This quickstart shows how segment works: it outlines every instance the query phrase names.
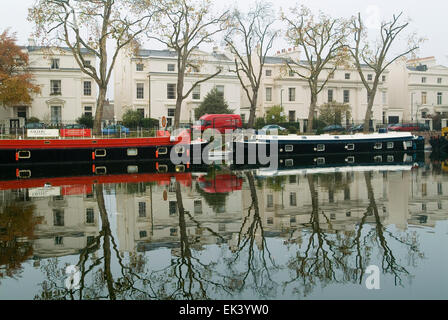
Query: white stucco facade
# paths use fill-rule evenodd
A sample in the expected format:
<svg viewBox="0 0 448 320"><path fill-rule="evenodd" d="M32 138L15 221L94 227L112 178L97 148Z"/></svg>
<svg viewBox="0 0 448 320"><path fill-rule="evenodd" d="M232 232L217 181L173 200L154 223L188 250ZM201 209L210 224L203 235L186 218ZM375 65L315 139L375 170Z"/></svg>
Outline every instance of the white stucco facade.
<svg viewBox="0 0 448 320"><path fill-rule="evenodd" d="M291 58L297 61L300 57L300 51L297 49L283 50L274 56L266 57L257 107L257 117L262 117L273 105L281 105L288 120L293 122L297 121L302 122L307 119L311 100L310 90L307 81L295 74L290 74L288 68L285 64L285 60ZM334 76L330 79L322 91L319 93L317 105L319 106L331 101L342 103L344 102L350 105L353 121L359 123L363 121L367 108L367 92L361 80L360 76L355 68L340 68L334 72ZM376 122L383 122L383 112L387 111L389 107L386 83L389 73L386 71L381 79L375 99L372 118ZM249 116L249 102L245 94L246 93L242 93L242 111L245 115L246 120ZM374 78L374 73L369 67L363 67L366 78L370 75ZM322 71L322 83L327 77L329 71ZM300 73L305 73L301 69ZM269 97L271 91L271 99Z"/></svg>
<svg viewBox="0 0 448 320"><path fill-rule="evenodd" d="M0 123L6 127L22 127L28 118L33 117L37 117L43 122L55 124L60 123L75 123L76 119L86 113L95 114L96 102L98 92L96 84L93 79L84 74L79 67L74 57L71 53L68 48L47 48L35 46L27 46L22 48L29 56L30 70L33 75L33 82L41 87L41 93L33 96L32 105L0 106ZM95 66L96 60L94 55L85 52L86 59ZM89 81L91 84L84 84Z"/></svg>
<svg viewBox="0 0 448 320"><path fill-rule="evenodd" d="M168 120L168 124L174 120L174 113L176 101L175 91L177 80L177 57L174 51L166 50L139 50L138 55L130 54L129 51L123 50L118 57L115 69L115 80L114 84L115 112L117 119L121 119L126 110L139 110L147 118L161 119L164 115ZM185 77L184 94L188 92L194 83L215 73L219 67L223 71L217 76L203 83L183 101L180 122L189 122L194 121L194 110L203 100L207 93L215 87L223 90L225 99L229 106L236 114L240 114L240 84L236 75L229 70L233 67L233 62L229 56L215 48L211 54L198 50L194 51L193 58L195 65L200 65L198 69L189 68Z"/></svg>
<svg viewBox="0 0 448 320"><path fill-rule="evenodd" d="M400 121L408 122L426 121L431 122L430 117L440 113L443 118L448 118L448 67L439 65L434 57L430 57L406 61L405 59L398 61L391 66L391 76L388 84L390 101L397 115L402 115Z"/></svg>

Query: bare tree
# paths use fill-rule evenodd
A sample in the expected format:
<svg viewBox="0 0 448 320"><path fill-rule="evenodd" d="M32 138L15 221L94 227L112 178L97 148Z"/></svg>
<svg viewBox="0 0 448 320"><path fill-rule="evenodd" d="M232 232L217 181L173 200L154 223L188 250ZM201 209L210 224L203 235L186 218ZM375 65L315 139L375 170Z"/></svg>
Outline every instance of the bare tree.
<svg viewBox="0 0 448 320"><path fill-rule="evenodd" d="M367 29L364 24L360 12L357 17L353 17L351 23L351 33L353 36L353 42L349 49L350 54L353 59L356 68L367 91L368 99L368 104L364 121L364 133L368 133L369 129L373 105L380 81L383 81L382 76L386 69L394 62L398 59L407 55L413 52L419 48L419 44L424 39L414 39L414 37L409 38L409 48L400 53L388 58L392 45L398 40L399 35L408 27L409 22L401 22L400 20L402 13L393 16L391 20L381 23L380 32L380 37L373 45L369 44L367 33ZM362 64L366 64L375 74L373 81L368 81L362 69Z"/></svg>
<svg viewBox="0 0 448 320"><path fill-rule="evenodd" d="M69 48L81 70L95 81L99 89L94 125L95 134L101 134L101 122L104 104L110 79L119 51L136 40L142 32L146 30L154 13L152 9L144 11L136 10L134 0L39 0L29 11L28 20L35 24L36 34L46 46L57 46L64 44ZM93 54L98 60L97 66L86 61L85 53ZM109 41L114 47L110 57Z"/></svg>
<svg viewBox="0 0 448 320"><path fill-rule="evenodd" d="M264 2L257 2L254 8L245 15L236 9L233 11L231 26L225 38L225 42L235 56L235 63L236 73L250 103L250 114L248 123L249 127L253 127L255 122L255 117L263 70L268 52L272 48L273 42L278 33L272 29L274 21L271 8L272 4Z"/></svg>
<svg viewBox="0 0 448 320"><path fill-rule="evenodd" d="M316 18L309 9L303 6L297 6L289 10L289 15L282 14L282 19L287 25L286 38L291 44L300 48L305 56L305 60L295 59L289 59L285 60L285 64L290 72L297 75L308 82L311 97L308 119L307 133L312 132L312 127L315 113L317 106L317 99L318 95L324 88L337 68L346 62L347 59L346 50L343 46L347 36L347 26L345 21L331 17L321 13ZM324 76L320 77L323 72Z"/></svg>
<svg viewBox="0 0 448 320"><path fill-rule="evenodd" d="M156 40L166 45L169 49L174 50L177 56L177 74L176 97L176 106L174 122L174 128L179 127L181 113L182 103L198 85L215 77L222 72L222 68L218 66L217 70L211 74L194 82L192 86L184 94L185 78L191 71L198 71L202 62L195 53L198 47L202 44L212 42L215 35L223 31L226 27L227 15L227 11L216 16L211 14L210 8L212 7L210 0L201 1L193 0L160 0L155 6L160 10L156 20L157 29L155 34L148 34L148 38ZM153 1L143 1L151 3Z"/></svg>

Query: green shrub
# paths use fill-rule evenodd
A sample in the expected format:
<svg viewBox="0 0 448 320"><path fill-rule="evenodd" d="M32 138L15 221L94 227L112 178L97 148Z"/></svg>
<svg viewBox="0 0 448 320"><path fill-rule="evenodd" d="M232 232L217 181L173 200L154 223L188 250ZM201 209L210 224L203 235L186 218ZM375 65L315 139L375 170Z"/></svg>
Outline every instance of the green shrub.
<svg viewBox="0 0 448 320"><path fill-rule="evenodd" d="M265 119L263 118L257 118L255 122L255 129L259 129L263 128L266 124Z"/></svg>
<svg viewBox="0 0 448 320"><path fill-rule="evenodd" d="M27 123L39 123L40 121L40 119L36 117L31 117L27 119Z"/></svg>
<svg viewBox="0 0 448 320"><path fill-rule="evenodd" d="M291 126L288 128L288 132L291 134L297 134L297 130L298 131L296 127L295 126Z"/></svg>
<svg viewBox="0 0 448 320"><path fill-rule="evenodd" d="M122 121L123 125L129 128L135 128L141 125L142 119L143 119L143 115L139 111L135 110L128 110L123 114Z"/></svg>
<svg viewBox="0 0 448 320"><path fill-rule="evenodd" d="M141 126L146 129L155 128L159 127L159 120L151 118L143 118L141 121Z"/></svg>
<svg viewBox="0 0 448 320"><path fill-rule="evenodd" d="M86 126L88 128L93 128L94 120L92 115L88 114L84 114L79 118L75 121L79 124Z"/></svg>

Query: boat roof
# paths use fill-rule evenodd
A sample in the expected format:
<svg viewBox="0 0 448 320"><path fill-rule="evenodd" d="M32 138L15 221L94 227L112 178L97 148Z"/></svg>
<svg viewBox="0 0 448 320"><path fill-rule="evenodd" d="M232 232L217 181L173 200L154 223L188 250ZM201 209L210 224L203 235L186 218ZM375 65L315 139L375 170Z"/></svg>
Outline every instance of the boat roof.
<svg viewBox="0 0 448 320"><path fill-rule="evenodd" d="M367 134L359 133L351 135L331 135L327 134L323 135L315 135L311 136L293 135L282 136L276 135L260 135L254 136L254 139L259 140L268 140L295 141L320 140L318 141L325 140L331 141L338 140L364 140L362 139L371 140L376 140L374 139L382 140L384 139L409 138L413 137L412 133L408 132L390 132L388 133L379 133Z"/></svg>

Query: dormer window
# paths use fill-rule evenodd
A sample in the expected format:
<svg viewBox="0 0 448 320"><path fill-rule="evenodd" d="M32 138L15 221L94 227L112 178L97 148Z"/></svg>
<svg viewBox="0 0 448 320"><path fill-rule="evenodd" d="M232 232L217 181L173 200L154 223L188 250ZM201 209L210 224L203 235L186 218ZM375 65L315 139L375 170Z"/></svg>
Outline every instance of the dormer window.
<svg viewBox="0 0 448 320"><path fill-rule="evenodd" d="M61 68L59 67L60 65L60 60L58 59L51 59L51 69L54 70Z"/></svg>
<svg viewBox="0 0 448 320"><path fill-rule="evenodd" d="M346 80L350 80L351 77L350 73L345 73L345 78Z"/></svg>

